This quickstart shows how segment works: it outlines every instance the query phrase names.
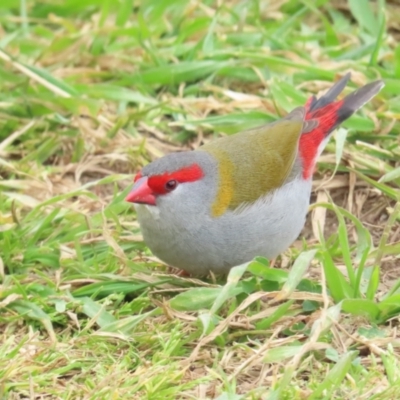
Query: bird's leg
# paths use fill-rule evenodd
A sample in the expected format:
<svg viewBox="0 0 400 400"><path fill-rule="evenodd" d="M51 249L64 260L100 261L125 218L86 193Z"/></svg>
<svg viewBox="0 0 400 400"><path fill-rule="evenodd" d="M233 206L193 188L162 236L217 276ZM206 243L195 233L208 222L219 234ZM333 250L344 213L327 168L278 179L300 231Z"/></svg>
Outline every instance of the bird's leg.
<svg viewBox="0 0 400 400"><path fill-rule="evenodd" d="M191 276L190 273L184 270L180 270L175 274L181 277L189 277Z"/></svg>
<svg viewBox="0 0 400 400"><path fill-rule="evenodd" d="M167 269L168 273L173 274L180 277L190 277L191 275L187 271L183 270L180 269L172 266L168 266Z"/></svg>

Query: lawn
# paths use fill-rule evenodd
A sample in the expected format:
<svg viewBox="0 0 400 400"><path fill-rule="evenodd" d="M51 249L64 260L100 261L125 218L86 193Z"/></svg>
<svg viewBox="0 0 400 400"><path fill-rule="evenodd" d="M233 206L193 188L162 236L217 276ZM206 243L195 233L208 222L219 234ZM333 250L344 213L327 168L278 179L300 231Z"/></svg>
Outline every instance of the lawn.
<svg viewBox="0 0 400 400"><path fill-rule="evenodd" d="M400 311L400 96L400 6L397 1L341 0L217 0L65 0L0 0L0 399L217 399L221 400L396 399L400 392L400 336L398 326ZM385 80L385 89L337 130L318 162L308 220L301 236L272 266L263 258L233 269L228 277L184 277L155 258L144 244L132 205L124 201L136 171L148 162L170 152L194 148L214 138L272 121L327 89L348 71L353 75L346 93L378 78Z"/></svg>

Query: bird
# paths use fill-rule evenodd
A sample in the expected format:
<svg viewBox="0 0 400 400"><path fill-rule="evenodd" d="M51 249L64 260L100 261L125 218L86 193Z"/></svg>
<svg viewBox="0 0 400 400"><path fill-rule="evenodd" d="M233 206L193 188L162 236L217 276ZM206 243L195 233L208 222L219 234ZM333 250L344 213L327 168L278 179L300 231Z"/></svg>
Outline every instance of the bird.
<svg viewBox="0 0 400 400"><path fill-rule="evenodd" d="M382 80L372 82L337 100L351 78L351 74L347 73L319 98L311 96L304 106L295 108L283 118L262 126L212 140L194 150L170 153L145 165L135 176L132 189L126 197L126 201L134 204L144 241L154 255L169 265L185 271L188 275L203 276L210 274L228 274L231 268L252 261L257 255L273 260L296 240L304 226L310 202L313 174L317 160L333 132L338 126L377 94L385 84Z"/></svg>

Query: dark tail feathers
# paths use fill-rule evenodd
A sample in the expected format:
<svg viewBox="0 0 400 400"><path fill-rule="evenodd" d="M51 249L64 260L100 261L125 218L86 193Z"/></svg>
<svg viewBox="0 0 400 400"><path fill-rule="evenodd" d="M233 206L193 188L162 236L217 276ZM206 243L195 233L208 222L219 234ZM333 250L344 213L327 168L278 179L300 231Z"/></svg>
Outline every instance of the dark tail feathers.
<svg viewBox="0 0 400 400"><path fill-rule="evenodd" d="M371 99L383 88L384 82L380 80L370 83L349 94L342 100L335 102L338 95L343 91L351 77L351 73L348 73L331 87L322 97L318 99L314 96L307 102L306 110L306 119L318 119L323 116L324 113L335 110L335 118L333 129L342 122L348 118Z"/></svg>

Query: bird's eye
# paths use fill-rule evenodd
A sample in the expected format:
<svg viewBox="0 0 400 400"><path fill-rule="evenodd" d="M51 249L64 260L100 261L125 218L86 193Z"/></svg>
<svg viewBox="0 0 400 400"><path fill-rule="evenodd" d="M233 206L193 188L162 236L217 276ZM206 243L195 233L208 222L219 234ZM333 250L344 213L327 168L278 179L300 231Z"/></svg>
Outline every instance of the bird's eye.
<svg viewBox="0 0 400 400"><path fill-rule="evenodd" d="M177 187L178 183L176 180L168 180L170 181L166 182L165 186L166 190L171 191L175 189Z"/></svg>

